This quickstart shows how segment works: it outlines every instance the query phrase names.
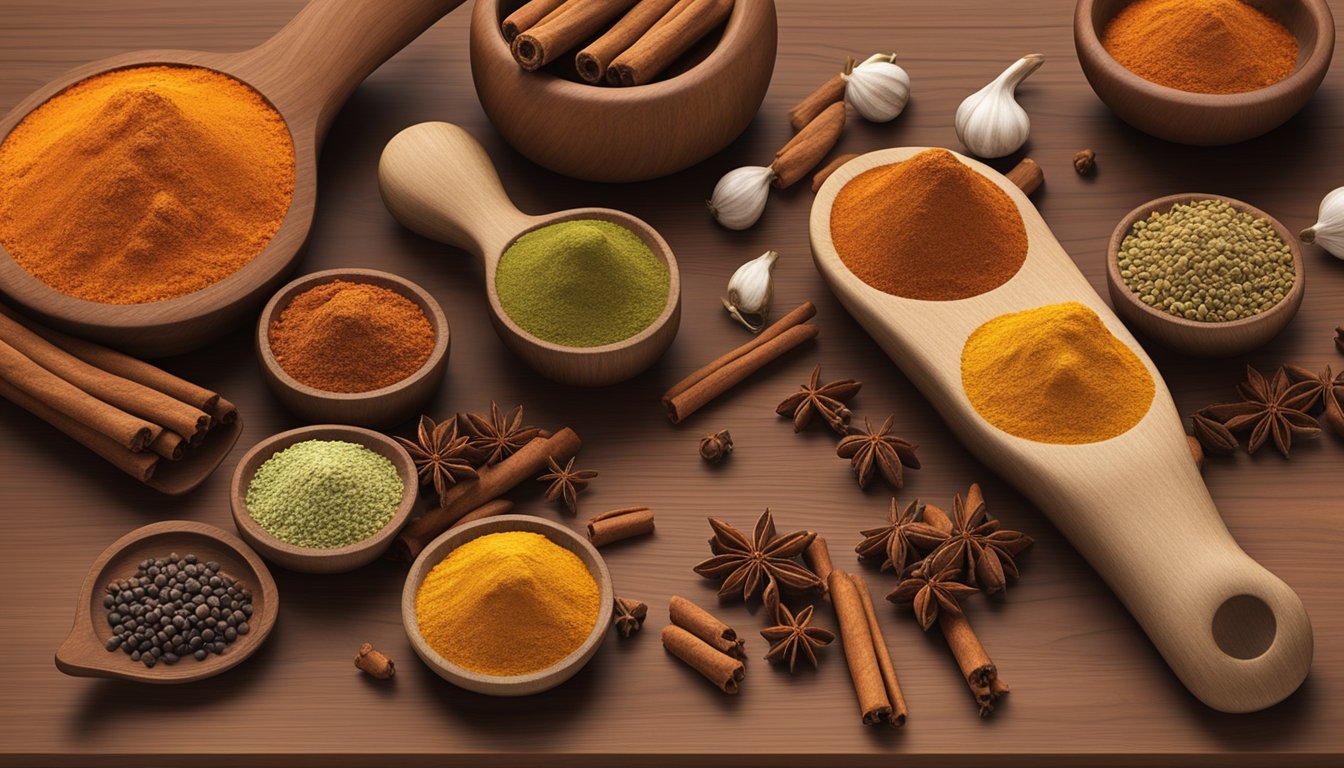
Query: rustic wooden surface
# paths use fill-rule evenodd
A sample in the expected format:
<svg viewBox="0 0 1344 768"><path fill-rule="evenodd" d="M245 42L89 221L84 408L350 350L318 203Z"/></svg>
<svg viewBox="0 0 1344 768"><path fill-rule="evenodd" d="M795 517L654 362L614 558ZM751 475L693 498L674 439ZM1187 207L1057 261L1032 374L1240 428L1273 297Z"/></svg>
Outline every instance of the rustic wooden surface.
<svg viewBox="0 0 1344 768"><path fill-rule="evenodd" d="M781 0L780 62L762 115L730 150L676 177L634 186L581 185L538 170L502 145L476 104L466 61L466 9L459 10L374 74L335 121L322 161L318 213L303 270L363 265L405 274L439 298L453 326L453 351L436 413L523 401L535 423L573 426L586 440L580 463L603 473L582 499L580 516L637 502L659 514L655 538L609 547L607 557L619 594L646 599L651 617L642 635L610 642L583 673L554 691L526 700L488 699L450 687L416 660L400 627L398 603L404 567L384 562L345 576L309 576L276 570L284 607L274 634L257 656L222 677L170 690L63 677L52 665L88 565L107 544L134 527L171 516L228 526L229 461L199 491L174 501L137 486L18 409L0 402L0 764L143 765L149 763L243 764L388 765L1081 765L1164 765L1333 765L1344 751L1344 591L1337 574L1344 547L1338 486L1344 442L1328 437L1296 447L1291 463L1272 453L1211 460L1205 476L1230 528L1248 552L1298 590L1314 620L1317 659L1303 688L1275 709L1243 717L1214 714L1184 690L1119 603L1043 517L969 456L894 367L825 290L808 254L806 185L773 196L763 223L747 233L730 233L711 223L701 203L723 170L766 160L788 135L786 110L848 55L895 48L912 75L914 98L905 115L886 127L850 122L841 152L897 145L954 145L954 105L1024 52L1043 51L1048 61L1020 92L1035 127L1029 149L1048 179L1036 198L1046 219L1097 290L1104 290L1103 253L1115 220L1143 200L1179 190L1216 191L1260 206L1294 230L1312 223L1320 196L1344 181L1344 161L1333 144L1344 127L1344 87L1336 75L1297 118L1267 137L1229 149L1184 149L1148 138L1117 122L1089 91L1073 55L1068 0L994 1ZM746 526L768 504L783 528L811 527L828 536L838 563L847 563L859 529L882 521L888 491L859 492L821 427L797 438L772 407L819 362L830 375L864 379L855 412L880 417L895 411L901 433L919 444L923 465L900 496L942 501L979 479L995 514L1038 539L1004 605L971 602L972 620L1014 691L991 720L980 721L942 641L891 607L878 606L912 713L903 733L862 729L839 648L828 649L819 671L790 676L762 662L761 612L728 606L719 613L747 635L751 661L741 695L729 699L664 654L657 642L670 593L713 605L713 587L689 571L706 551L706 512ZM644 376L609 390L572 390L540 381L505 350L488 324L478 268L469 257L402 231L380 205L374 172L383 143L407 124L432 119L458 121L483 139L515 201L532 214L577 204L621 207L657 226L678 254L684 282L684 326L668 355ZM230 50L264 40L302 5L302 0L43 0L0 0L0 104L9 105L73 64L125 50L159 46ZM821 338L679 428L667 424L656 398L666 386L743 337L717 303L733 268L767 248L782 250L776 301L785 311L808 297L818 303ZM1309 286L1302 310L1283 337L1251 357L1206 363L1149 348L1184 412L1229 394L1245 363L1344 364L1329 339L1344 317L1344 264L1313 248L1306 253ZM267 435L296 425L264 389L247 327L212 348L166 364L236 401L248 422L234 457ZM363 641L371 641L400 664L390 685L358 675L351 661ZM695 454L701 432L730 427L738 449L722 469L710 469ZM1085 145L1097 149L1099 174L1090 182L1074 176L1069 158ZM539 498L539 487L518 494L519 510L567 520ZM865 571L879 601L893 578Z"/></svg>

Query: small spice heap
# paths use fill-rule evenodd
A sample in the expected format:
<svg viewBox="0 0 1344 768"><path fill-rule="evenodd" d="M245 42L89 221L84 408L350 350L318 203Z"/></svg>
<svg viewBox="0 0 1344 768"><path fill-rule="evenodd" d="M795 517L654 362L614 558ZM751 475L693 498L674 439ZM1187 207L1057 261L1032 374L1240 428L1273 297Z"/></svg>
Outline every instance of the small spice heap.
<svg viewBox="0 0 1344 768"><path fill-rule="evenodd" d="M435 332L420 307L399 292L379 285L336 280L312 287L294 297L268 328L268 343L281 368L300 383L326 392L361 393L384 388L412 376L427 362L436 343Z"/></svg>
<svg viewBox="0 0 1344 768"><path fill-rule="evenodd" d="M331 549L351 545L375 535L390 522L403 497L403 483L394 465L385 457L361 445L342 441L307 440L275 453L257 469L247 489L246 504L248 515L271 536L295 546L318 549Z"/></svg>
<svg viewBox="0 0 1344 768"><path fill-rule="evenodd" d="M1295 70L1298 47L1296 39L1281 23L1255 6L1242 0L1137 0L1125 6L1106 26L1100 38L1103 46L1122 66L1150 81L1183 91L1212 94L1240 93L1265 88L1288 77Z"/></svg>
<svg viewBox="0 0 1344 768"><path fill-rule="evenodd" d="M211 654L223 654L228 646L251 631L249 621L253 614L252 594L242 583L222 572L220 564L214 561L200 562L196 555L171 553L165 558L147 559L140 562L134 575L108 584L102 601L112 633L105 646L109 652L119 649L151 669L159 662L170 665L189 655L202 662Z"/></svg>
<svg viewBox="0 0 1344 768"><path fill-rule="evenodd" d="M1246 449L1252 455L1271 440L1285 458L1289 458L1294 440L1313 438L1320 434L1322 421L1340 437L1344 437L1344 371L1337 376L1329 365L1319 374L1295 365L1283 365L1269 378L1253 367L1247 366L1246 380L1238 385L1237 390L1242 399L1238 402L1214 404L1199 410L1192 416L1193 434L1206 452L1227 455L1241 446L1236 434L1248 434Z"/></svg>
<svg viewBox="0 0 1344 768"><path fill-rule="evenodd" d="M502 255L496 272L495 287L503 311L524 330L542 340L569 347L597 347L621 341L642 332L660 316L667 303L670 281L668 268L639 236L619 224L598 220L572 220L541 227L518 238Z"/></svg>
<svg viewBox="0 0 1344 768"><path fill-rule="evenodd" d="M1283 300L1295 283L1295 268L1291 249L1266 219L1237 210L1222 200L1199 200L1175 205L1167 212L1154 211L1147 219L1136 222L1122 242L1117 258L1121 278L1145 304L1178 317L1212 323L1243 319L1264 312Z"/></svg>
<svg viewBox="0 0 1344 768"><path fill-rule="evenodd" d="M539 671L558 663L584 643L596 624L599 605L599 589L592 575L577 555L538 533L515 531L483 535L454 549L426 575L416 594L416 620L421 635L431 648L448 661L470 671L493 676L515 676Z"/></svg>

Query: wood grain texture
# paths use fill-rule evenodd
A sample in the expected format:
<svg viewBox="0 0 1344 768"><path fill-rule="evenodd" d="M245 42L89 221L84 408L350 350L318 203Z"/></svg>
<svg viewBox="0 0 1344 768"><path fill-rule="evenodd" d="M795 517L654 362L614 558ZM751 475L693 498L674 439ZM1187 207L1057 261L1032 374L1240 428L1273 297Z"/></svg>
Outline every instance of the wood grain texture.
<svg viewBox="0 0 1344 768"><path fill-rule="evenodd" d="M810 259L806 219L813 195L802 186L774 193L761 224L745 233L720 229L702 202L727 169L766 162L789 137L787 110L854 56L896 48L913 81L913 98L903 116L884 126L850 120L837 152L862 152L888 146L957 144L951 118L957 104L1025 52L1041 51L1048 61L1018 92L1034 126L1026 153L1040 162L1047 181L1032 199L1095 290L1104 291L1106 241L1120 216L1148 199L1189 188L1224 194L1258 205L1293 230L1312 224L1320 198L1344 179L1344 82L1332 76L1302 112L1270 135L1233 148L1187 148L1162 143L1123 124L1092 94L1073 55L1070 0L943 0L781 0L780 58L763 111L739 141L707 162L660 182L621 186L578 183L541 170L505 145L476 102L467 60L465 8L449 16L370 77L333 123L320 169L321 201L301 270L367 265L408 276L440 300L454 329L454 356L432 414L526 402L529 422L574 426L585 441L578 465L600 470L573 519L540 500L541 484L512 494L518 509L578 528L589 512L642 503L658 514L656 534L605 549L617 593L650 604L646 630L627 642L614 637L575 679L535 698L493 699L457 690L416 660L401 626L398 601L406 570L386 561L337 577L277 572L284 614L263 650L231 673L187 687L151 691L125 683L66 679L51 664L88 564L112 540L147 521L181 517L229 527L228 475L221 471L191 496L170 500L135 485L10 404L0 402L0 639L0 755L3 765L140 765L159 763L279 765L886 766L1196 766L1335 765L1344 751L1344 586L1336 575L1344 550L1338 482L1344 443L1329 437L1296 446L1291 463L1271 452L1208 460L1205 479L1229 529L1249 554L1298 592L1312 618L1317 647L1311 673L1299 692L1267 712L1238 716L1215 713L1190 696L1116 598L1047 519L950 436L944 422L827 290ZM683 327L668 353L649 371L617 388L584 391L543 382L491 333L481 271L468 256L407 232L382 208L375 179L384 143L406 126L428 120L452 120L482 139L519 207L534 214L578 204L621 208L655 225L678 255L683 282ZM773 408L821 362L824 376L866 381L853 406L858 416L896 414L899 434L919 444L923 469L909 474L901 502L918 496L941 505L980 480L993 514L1037 539L1002 607L973 599L970 618L1013 690L991 720L980 720L943 641L882 600L895 581L850 560L861 529L881 523L890 499L885 488L860 492L823 427L797 436ZM747 526L769 504L783 529L811 527L828 538L837 565L867 578L912 715L896 734L860 727L841 649L826 649L818 672L789 676L762 663L764 614L738 606L715 607L715 586L689 571L707 552L707 513ZM226 51L257 44L299 9L302 0L117 0L0 0L0 103L11 104L76 63L126 50L171 46ZM776 307L816 300L821 336L675 428L657 401L670 384L747 337L718 304L728 278L742 261L778 249ZM1342 365L1329 340L1344 315L1344 263L1313 247L1304 250L1309 286L1299 315L1270 348L1227 361L1190 360L1144 341L1182 413L1230 396L1246 364ZM656 639L672 593L706 605L747 636L748 670L741 694L728 698L664 653ZM248 425L226 468L256 441L297 424L264 388L247 322L208 349L163 363L236 401ZM364 679L349 660L367 640L400 663L391 685ZM716 469L696 455L701 434L729 427L737 449ZM1097 150L1098 176L1078 178L1070 160L1084 146ZM834 631L832 611L820 605L816 623Z"/></svg>

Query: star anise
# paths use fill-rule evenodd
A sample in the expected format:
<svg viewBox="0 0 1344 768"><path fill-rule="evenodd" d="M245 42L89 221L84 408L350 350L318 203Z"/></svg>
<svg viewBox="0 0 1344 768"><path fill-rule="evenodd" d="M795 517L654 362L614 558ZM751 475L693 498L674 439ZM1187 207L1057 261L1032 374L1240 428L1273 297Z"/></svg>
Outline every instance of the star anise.
<svg viewBox="0 0 1344 768"><path fill-rule="evenodd" d="M1344 396L1344 370L1338 375L1334 374L1332 366L1327 365L1324 371L1317 374L1295 365L1286 365L1283 367L1295 387L1302 387L1302 392L1297 398L1306 401L1298 408L1309 414L1315 406L1319 405L1322 412L1320 418L1337 434L1344 437L1344 405L1340 404Z"/></svg>
<svg viewBox="0 0 1344 768"><path fill-rule="evenodd" d="M721 599L740 598L749 602L759 593L768 610L773 611L779 603L780 587L794 591L803 591L820 587L821 582L818 576L795 559L817 538L815 532L797 531L781 536L776 534L771 512L768 508L757 520L751 540L731 525L714 518L708 518L715 535L710 540L713 556L694 567L694 571L705 578L723 580L718 594Z"/></svg>
<svg viewBox="0 0 1344 768"><path fill-rule="evenodd" d="M1334 330L1336 331L1335 344L1337 351L1344 355L1344 327L1338 327Z"/></svg>
<svg viewBox="0 0 1344 768"><path fill-rule="evenodd" d="M937 622L940 610L955 615L962 615L959 599L977 591L974 587L961 583L961 570L954 559L945 552L938 552L928 558L922 565L901 581L887 597L889 601L898 604L911 604L917 619L923 629L927 630Z"/></svg>
<svg viewBox="0 0 1344 768"><path fill-rule="evenodd" d="M861 531L864 539L855 549L861 559L885 556L880 570L894 570L899 576L948 538L952 525L946 514L935 508L924 505L917 499L906 506L904 510L899 510L897 501L894 497L891 501L888 526Z"/></svg>
<svg viewBox="0 0 1344 768"><path fill-rule="evenodd" d="M1238 440L1224 424L1212 417L1206 411L1202 410L1191 416L1193 436L1204 450L1210 453L1225 454L1235 451L1239 446Z"/></svg>
<svg viewBox="0 0 1344 768"><path fill-rule="evenodd" d="M1302 410L1311 398L1311 382L1291 383L1285 370L1281 366L1270 380L1254 368L1247 366L1247 380L1237 387L1244 400L1239 403L1209 407L1205 412L1215 412L1227 417L1223 424L1232 432L1250 430L1247 452L1253 454L1272 437L1275 445L1284 457L1289 457L1293 439L1316 437L1320 431L1319 423Z"/></svg>
<svg viewBox="0 0 1344 768"><path fill-rule="evenodd" d="M1004 592L1008 578L1016 579L1019 572L1013 558L1033 543L1033 538L1019 532L1001 530L1001 522L988 515L979 484L972 484L965 499L958 495L954 497L951 533L930 558L945 556L962 574L968 583L977 586L988 594Z"/></svg>
<svg viewBox="0 0 1344 768"><path fill-rule="evenodd" d="M472 447L484 454L484 464L489 465L508 457L534 438L540 436L543 431L535 427L522 425L523 408L520 404L506 417L502 413L496 402L492 401L488 416L471 413L464 414L462 418L463 433L470 435Z"/></svg>
<svg viewBox="0 0 1344 768"><path fill-rule="evenodd" d="M476 454L469 446L469 439L465 436L459 436L456 416L437 423L432 418L422 415L418 425L417 440L413 441L399 437L395 438L412 457L422 484L432 484L439 498L440 506L445 505L445 497L449 489L461 480L477 478L477 473L474 467Z"/></svg>
<svg viewBox="0 0 1344 768"><path fill-rule="evenodd" d="M618 632L622 637L628 638L640 630L647 615L648 608L646 604L641 601L616 596L614 600L613 624Z"/></svg>
<svg viewBox="0 0 1344 768"><path fill-rule="evenodd" d="M832 643L835 638L833 633L822 628L809 626L815 609L810 605L794 616L787 607L781 603L776 610L776 624L761 631L761 635L770 643L770 648L765 656L766 660L773 663L787 661L790 673L794 671L795 664L800 655L805 658L816 668L818 664L816 650Z"/></svg>
<svg viewBox="0 0 1344 768"><path fill-rule="evenodd" d="M575 459L571 457L565 467L561 467L554 459L548 458L549 472L538 477L538 481L551 483L544 495L548 501L561 501L570 514L577 512L577 495L586 488L590 481L598 475L598 471L573 469Z"/></svg>
<svg viewBox="0 0 1344 768"><path fill-rule="evenodd" d="M851 418L851 412L844 404L860 392L863 383L853 379L845 379L819 385L821 365L817 365L812 374L809 384L801 385L801 391L789 396L777 406L776 412L780 415L786 415L792 418L795 432L800 432L809 424L815 414L819 414L838 433L845 435Z"/></svg>
<svg viewBox="0 0 1344 768"><path fill-rule="evenodd" d="M903 466L918 470L920 464L916 455L916 446L903 439L890 434L895 416L889 416L879 429L875 430L865 416L865 430L861 433L849 435L841 439L837 447L837 455L851 460L851 465L859 486L866 489L875 474L880 474L893 488L900 490L903 486Z"/></svg>

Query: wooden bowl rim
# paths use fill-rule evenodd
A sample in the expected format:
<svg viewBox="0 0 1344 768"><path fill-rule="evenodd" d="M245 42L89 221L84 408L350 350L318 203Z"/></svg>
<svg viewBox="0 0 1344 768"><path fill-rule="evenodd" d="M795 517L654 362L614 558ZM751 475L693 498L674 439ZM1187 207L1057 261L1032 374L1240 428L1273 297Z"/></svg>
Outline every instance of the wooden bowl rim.
<svg viewBox="0 0 1344 768"><path fill-rule="evenodd" d="M1296 312L1305 290L1305 271L1301 249L1296 237L1277 219L1260 209L1237 199L1210 193L1183 193L1156 198L1133 209L1120 220L1108 241L1106 262L1108 283L1112 289L1111 296L1122 295L1126 303L1152 318L1187 331L1211 335L1279 322L1288 322L1281 317L1286 312L1290 317ZM1141 301L1119 273L1118 254L1125 237L1136 222L1159 210L1164 211L1179 203L1197 202L1202 200L1217 200L1225 202L1236 210L1266 220L1289 248L1293 258L1294 284L1284 298L1262 313L1231 321L1215 322L1193 320L1176 316L1150 306Z"/></svg>
<svg viewBox="0 0 1344 768"><path fill-rule="evenodd" d="M564 526L536 515L510 514L483 519L446 531L427 545L411 566L406 579L401 602L402 622L407 635L418 655L442 676L463 687L487 693L494 689L500 692L526 686L533 686L557 678L563 681L585 665L607 634L612 620L614 589L609 570L602 555L587 538ZM468 670L444 658L425 641L419 630L415 604L418 591L427 573L452 551L470 541L485 535L512 531L539 532L559 546L565 547L579 556L597 583L599 594L598 612L593 629L583 643L568 655L549 667L522 675L492 676ZM586 552L592 563L579 554Z"/></svg>
<svg viewBox="0 0 1344 768"><path fill-rule="evenodd" d="M256 341L259 359L278 384L298 394L315 400L337 403L366 403L379 402L396 397L406 390L418 385L433 374L448 352L450 341L450 326L440 304L421 286L401 276L385 271L360 268L335 268L307 274L291 281L277 291L262 309L257 326ZM337 280L375 285L395 291L419 306L435 333L435 343L425 363L412 374L390 385L365 392L344 393L325 391L300 382L287 372L275 357L269 341L269 329L274 319L301 293L316 286Z"/></svg>
<svg viewBox="0 0 1344 768"><path fill-rule="evenodd" d="M413 461L404 448L390 437L372 430L347 425L322 424L301 427L272 435L255 444L237 463L231 483L230 500L234 521L239 529L258 543L260 549L279 553L289 559L318 562L339 560L380 547L386 547L406 523L417 501L419 478ZM343 547L328 549L301 547L281 540L267 532L251 516L246 504L247 491L258 468L274 454L293 445L308 440L319 440L352 442L379 453L391 461L403 482L402 500L389 522L373 536Z"/></svg>

